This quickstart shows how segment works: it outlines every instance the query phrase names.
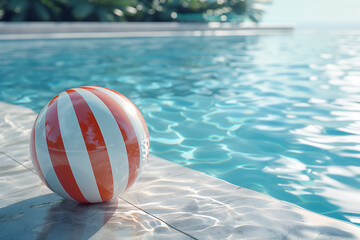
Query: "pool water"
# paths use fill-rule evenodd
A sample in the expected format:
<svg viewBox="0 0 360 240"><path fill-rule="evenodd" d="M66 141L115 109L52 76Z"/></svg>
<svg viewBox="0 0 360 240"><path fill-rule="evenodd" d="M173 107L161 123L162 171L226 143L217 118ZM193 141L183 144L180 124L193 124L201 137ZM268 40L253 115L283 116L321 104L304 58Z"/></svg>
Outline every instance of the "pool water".
<svg viewBox="0 0 360 240"><path fill-rule="evenodd" d="M150 130L152 154L241 186L252 189L295 204L316 212L360 225L360 35L322 34L317 35L303 34L288 35L227 37L198 37L58 40L0 41L0 100L29 107L38 112L50 99L63 90L80 85L97 85L115 89L128 97L141 109Z"/></svg>

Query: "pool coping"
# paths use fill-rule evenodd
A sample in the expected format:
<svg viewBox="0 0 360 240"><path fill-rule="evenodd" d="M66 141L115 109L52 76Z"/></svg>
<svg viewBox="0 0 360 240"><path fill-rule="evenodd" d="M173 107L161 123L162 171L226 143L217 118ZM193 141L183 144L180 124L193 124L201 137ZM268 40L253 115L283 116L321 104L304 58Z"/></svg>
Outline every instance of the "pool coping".
<svg viewBox="0 0 360 240"><path fill-rule="evenodd" d="M44 186L36 175L29 156L28 145L30 132L36 113L27 108L2 102L0 102L1 115L0 120L0 225L9 230L0 232L0 237L10 238L16 236L34 240L41 234L47 236L60 233L64 236L78 234L78 237L97 239L124 236L129 238L160 239L282 239L360 239L360 227L306 210L293 204L278 200L267 195L237 186L154 156L150 156L148 164L138 180L128 192L107 203L90 205L88 208L63 199ZM65 219L71 222L72 230L67 229L68 223L56 223ZM85 229L97 229L90 232ZM31 215L37 215L36 220Z"/></svg>
<svg viewBox="0 0 360 240"><path fill-rule="evenodd" d="M41 39L52 39L93 38L108 38L141 37L164 37L187 36L192 36L196 37L203 36L233 36L256 35L283 34L288 34L293 32L294 26L290 24L265 24L243 23L239 24L227 23L191 23L159 22L155 23L149 22L117 23L89 22L91 23L79 22L70 23L68 22L32 22L20 23L4 22L0 24L0 40L18 40Z"/></svg>

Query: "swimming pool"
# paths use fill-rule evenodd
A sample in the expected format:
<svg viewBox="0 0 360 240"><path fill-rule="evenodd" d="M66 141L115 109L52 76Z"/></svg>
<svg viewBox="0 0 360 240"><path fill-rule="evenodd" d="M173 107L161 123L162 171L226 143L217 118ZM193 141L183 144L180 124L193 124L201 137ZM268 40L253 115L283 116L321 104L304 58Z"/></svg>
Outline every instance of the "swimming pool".
<svg viewBox="0 0 360 240"><path fill-rule="evenodd" d="M262 192L283 200L294 203L310 210L360 225L360 94L360 35L323 34L319 35L296 34L292 35L226 37L201 37L53 40L0 41L0 100L29 107L38 112L50 99L63 90L80 85L97 85L112 88L129 97L141 110L148 124L151 140L151 153L158 156L238 185Z"/></svg>

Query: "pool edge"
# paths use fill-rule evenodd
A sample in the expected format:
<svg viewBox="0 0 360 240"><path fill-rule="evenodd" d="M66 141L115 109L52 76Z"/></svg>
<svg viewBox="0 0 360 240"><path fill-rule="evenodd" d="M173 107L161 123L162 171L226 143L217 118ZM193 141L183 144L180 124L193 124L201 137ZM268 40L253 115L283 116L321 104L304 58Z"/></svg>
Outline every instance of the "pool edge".
<svg viewBox="0 0 360 240"><path fill-rule="evenodd" d="M24 23L9 23L0 23L0 40L19 40L42 39L65 39L104 38L125 38L148 37L188 37L211 36L237 36L258 35L281 34L288 34L294 32L294 26L290 24L263 24L243 23L239 24L227 23L178 23L172 22L150 23L94 23L96 22L88 23L50 22L38 23L34 22Z"/></svg>

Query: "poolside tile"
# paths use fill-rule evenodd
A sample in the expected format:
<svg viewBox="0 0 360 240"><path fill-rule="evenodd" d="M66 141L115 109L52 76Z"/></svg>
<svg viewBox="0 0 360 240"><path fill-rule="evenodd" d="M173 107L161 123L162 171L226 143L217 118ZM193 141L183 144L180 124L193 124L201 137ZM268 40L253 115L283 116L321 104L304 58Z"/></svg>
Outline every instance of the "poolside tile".
<svg viewBox="0 0 360 240"><path fill-rule="evenodd" d="M14 109L13 105L2 102L0 102L0 109L6 109L0 116L0 129L2 129L0 136L0 147L1 151L5 151L5 149L14 145L18 145L22 143L24 144L28 144L30 133L33 123L37 115L30 109L18 106L17 105Z"/></svg>
<svg viewBox="0 0 360 240"><path fill-rule="evenodd" d="M295 239L312 239L316 237L320 239L341 239L353 237L352 226L337 220L327 218L315 213L309 212L294 205L274 199L272 197L230 184L224 181L216 179L201 173L178 166L172 163L165 163L171 168L176 168L180 174L161 178L162 174L158 167L165 165L162 159L151 157L150 160L155 163L147 168L146 173L158 176L157 181L152 184L141 184L144 179L140 177L137 183L122 197L133 204L165 221L172 226L200 239L242 239L246 238L257 239L264 239L264 235L269 239L280 239L284 238ZM138 184L142 186L141 191L137 188ZM334 227L329 222L336 222Z"/></svg>
<svg viewBox="0 0 360 240"><path fill-rule="evenodd" d="M177 176L181 176L186 173L187 169L181 168L180 169L178 164L165 165L163 164L163 160L155 156L151 155L150 154L148 162L143 170L140 174L140 175L138 179L135 183L129 190L130 192L134 189L141 189L146 186L151 185L155 185L159 182L161 182L167 179L170 179Z"/></svg>
<svg viewBox="0 0 360 240"><path fill-rule="evenodd" d="M0 231L0 239L11 239L15 238L30 239L51 239L60 237L64 239L111 239L116 238L147 239L188 239L188 237L155 218L121 200L116 198L108 202L99 204L80 204L73 201L66 200L53 193L47 194L43 192L46 187L39 187L30 192L27 190L13 194L6 200L13 202L0 207L0 226L8 231Z"/></svg>
<svg viewBox="0 0 360 240"><path fill-rule="evenodd" d="M20 189L17 191L12 192L1 198L0 203L0 211L1 213L1 208L3 208L12 204L43 195L48 195L52 194L54 198L55 195L57 199L61 198L61 197L55 194L49 189L43 185L39 185L33 187Z"/></svg>
<svg viewBox="0 0 360 240"><path fill-rule="evenodd" d="M125 194L122 197L127 200L146 211L166 221L177 219L181 216L188 214L190 215L195 214L202 210L215 207L229 209L242 199L244 204L248 202L258 204L271 203L267 198L257 199L252 195L253 191L242 194L241 192L243 189L233 185L206 175L171 163L167 164L171 167L177 168L181 174L171 176L167 178L163 178L152 184L142 185L142 176L138 181L142 188L139 192L137 183ZM156 176L161 176L161 172L157 173L156 165L162 165L158 162L165 161L151 157L153 161L157 163L150 167L147 171ZM234 192L238 192L235 199ZM251 206L246 209L251 211Z"/></svg>
<svg viewBox="0 0 360 240"><path fill-rule="evenodd" d="M30 153L28 145L28 143L25 145L14 145L10 147L5 149L2 153L11 159L18 164L23 165L24 167L32 170L35 171L30 157ZM1 155L1 151L0 153Z"/></svg>
<svg viewBox="0 0 360 240"><path fill-rule="evenodd" d="M1 185L0 198L4 198L6 195L24 190L24 189L33 188L37 186L41 186L42 184L40 180L37 175L32 172L28 169L20 165L5 155L0 154L0 183Z"/></svg>
<svg viewBox="0 0 360 240"><path fill-rule="evenodd" d="M0 234L0 238L11 239L21 231L21 237L29 239L36 239L44 236L52 238L60 233L67 234L74 236L96 239L112 238L118 236L135 239L170 239L174 238L179 239L189 239L189 237L177 231L170 227L164 222L160 221L147 213L132 206L121 199L115 199L117 206L113 212L103 212L98 208L90 208L91 214L86 212L77 213L75 217L76 221L69 224L56 224L59 222L68 222L71 217L77 209L85 206L85 205L65 200L53 192L43 185L37 175L19 164L15 160L28 157L27 154L23 154L15 148L11 151L13 160L6 155L0 153L0 182L1 186L0 201L0 225L6 227L10 230ZM89 220L80 223L80 215ZM34 213L32 208L40 209ZM94 215L102 217L90 217ZM90 230L95 228L99 231ZM88 206L97 206L97 204ZM49 221L54 223L48 224ZM97 227L102 224L101 228ZM31 219L28 215L32 215Z"/></svg>
<svg viewBox="0 0 360 240"><path fill-rule="evenodd" d="M107 223L94 235L94 239L118 239L121 235L121 238L126 239L189 239L189 237L181 233L170 227L166 224L151 216L139 210L128 205L120 204L119 205Z"/></svg>

